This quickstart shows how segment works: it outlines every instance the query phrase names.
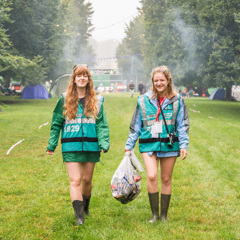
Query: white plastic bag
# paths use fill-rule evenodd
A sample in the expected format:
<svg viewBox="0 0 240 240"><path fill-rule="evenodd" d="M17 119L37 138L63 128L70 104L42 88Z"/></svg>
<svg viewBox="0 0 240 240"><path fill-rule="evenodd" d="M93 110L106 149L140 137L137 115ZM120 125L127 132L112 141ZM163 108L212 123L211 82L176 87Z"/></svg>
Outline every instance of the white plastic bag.
<svg viewBox="0 0 240 240"><path fill-rule="evenodd" d="M131 201L137 197L141 190L141 177L138 171L142 172L145 170L144 169L138 159L134 153L134 151L133 150L125 153L124 157L114 174L111 181L111 186L112 196L123 204L125 204Z"/></svg>

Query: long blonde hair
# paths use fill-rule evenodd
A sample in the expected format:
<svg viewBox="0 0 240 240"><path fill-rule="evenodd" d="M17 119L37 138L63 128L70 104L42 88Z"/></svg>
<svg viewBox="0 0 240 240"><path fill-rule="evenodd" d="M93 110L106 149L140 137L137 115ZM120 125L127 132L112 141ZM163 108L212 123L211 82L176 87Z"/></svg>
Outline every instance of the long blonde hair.
<svg viewBox="0 0 240 240"><path fill-rule="evenodd" d="M153 69L150 75L151 75L152 89L153 94L152 98L156 98L157 96L158 91L157 90L154 86L153 81L154 83L154 75L157 73L161 73L165 76L168 81L167 92L167 97L168 99L172 99L177 94L174 90L173 88L172 77L170 72L167 66L163 65L158 67L157 67Z"/></svg>
<svg viewBox="0 0 240 240"><path fill-rule="evenodd" d="M67 90L66 94L66 98L64 106L65 111L64 114L69 120L74 119L75 119L76 115L78 111L78 97L77 86L75 82L75 77L78 75L86 74L88 77L89 81L86 86L85 99L85 103L84 114L87 118L91 117L95 119L96 119L97 115L97 100L96 95L94 89L92 77L90 72L87 67L86 67L82 65L78 65L74 67L73 73L71 76L69 84Z"/></svg>

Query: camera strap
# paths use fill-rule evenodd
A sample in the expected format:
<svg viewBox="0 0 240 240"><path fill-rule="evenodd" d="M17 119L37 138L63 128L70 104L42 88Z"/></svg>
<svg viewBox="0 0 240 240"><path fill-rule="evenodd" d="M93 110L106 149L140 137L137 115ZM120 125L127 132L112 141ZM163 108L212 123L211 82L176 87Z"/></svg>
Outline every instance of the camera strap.
<svg viewBox="0 0 240 240"><path fill-rule="evenodd" d="M162 113L163 118L165 126L166 126L166 129L169 136L170 136L169 130L167 125L163 111L159 100L157 100L159 104L160 109L160 113Z"/></svg>
<svg viewBox="0 0 240 240"><path fill-rule="evenodd" d="M160 110L162 114L165 126L166 126L167 133L168 135L169 141L172 145L174 143L173 140L173 136L174 136L173 132L174 128L173 127L171 134L169 131L166 121L162 108L160 102L158 102L160 107ZM176 125L175 126L176 128Z"/></svg>

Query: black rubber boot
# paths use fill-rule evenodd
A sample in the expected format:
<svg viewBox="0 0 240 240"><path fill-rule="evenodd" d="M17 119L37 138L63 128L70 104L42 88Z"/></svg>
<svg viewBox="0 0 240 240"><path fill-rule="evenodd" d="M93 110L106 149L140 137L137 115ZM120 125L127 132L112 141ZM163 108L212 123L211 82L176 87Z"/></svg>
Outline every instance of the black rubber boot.
<svg viewBox="0 0 240 240"><path fill-rule="evenodd" d="M165 194L161 194L161 220L163 221L167 221L167 215L170 201L171 195L171 194L169 195Z"/></svg>
<svg viewBox="0 0 240 240"><path fill-rule="evenodd" d="M78 200L74 200L72 203L73 206L76 219L75 227L78 227L79 225L83 225L84 223L85 218L83 212L83 201Z"/></svg>
<svg viewBox="0 0 240 240"><path fill-rule="evenodd" d="M89 210L89 206L91 197L91 195L87 198L86 196L82 195L83 196L83 200L84 212L86 215L90 216Z"/></svg>
<svg viewBox="0 0 240 240"><path fill-rule="evenodd" d="M155 192L157 193L148 193L149 197L150 204L152 213L152 217L149 222L149 223L153 223L157 221L158 219L159 221L159 192Z"/></svg>

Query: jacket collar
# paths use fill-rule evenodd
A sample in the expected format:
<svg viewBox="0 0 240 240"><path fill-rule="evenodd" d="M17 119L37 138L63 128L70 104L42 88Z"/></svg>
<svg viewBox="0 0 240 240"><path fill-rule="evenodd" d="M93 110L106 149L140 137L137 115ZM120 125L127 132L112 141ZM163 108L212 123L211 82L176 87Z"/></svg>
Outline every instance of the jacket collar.
<svg viewBox="0 0 240 240"><path fill-rule="evenodd" d="M178 94L171 99L166 98L163 103L162 107L163 109L168 105L178 100L179 98L179 94ZM157 108L158 108L157 103L157 99L156 97L152 99L150 98L153 96L153 92L151 91L146 92L144 95L146 95L149 99L152 104Z"/></svg>

